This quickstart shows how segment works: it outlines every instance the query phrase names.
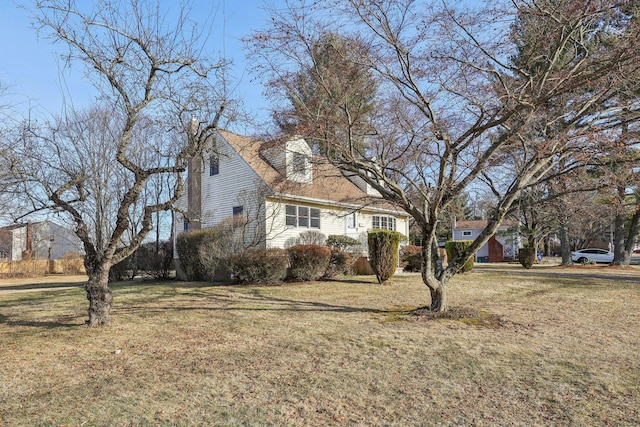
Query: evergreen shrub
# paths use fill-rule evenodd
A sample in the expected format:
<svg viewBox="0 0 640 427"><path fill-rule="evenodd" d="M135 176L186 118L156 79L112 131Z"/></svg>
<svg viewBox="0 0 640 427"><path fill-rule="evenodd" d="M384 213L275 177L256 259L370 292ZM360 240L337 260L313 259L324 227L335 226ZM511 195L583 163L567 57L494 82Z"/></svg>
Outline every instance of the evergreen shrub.
<svg viewBox="0 0 640 427"><path fill-rule="evenodd" d="M377 229L368 233L369 262L375 274L377 279L380 284L386 284L395 272L398 264L398 250L399 244L403 237L402 234L396 231Z"/></svg>
<svg viewBox="0 0 640 427"><path fill-rule="evenodd" d="M519 249L518 255L518 259L520 263L524 268L528 269L532 268L535 262L536 258L536 247L526 247Z"/></svg>
<svg viewBox="0 0 640 427"><path fill-rule="evenodd" d="M445 247L447 255L447 259L450 261L457 257L461 253L474 242L470 240L460 240L458 241L448 241L445 243ZM474 254L472 254L466 261L462 267L459 271L460 273L464 273L468 272L472 270L474 266Z"/></svg>
<svg viewBox="0 0 640 427"><path fill-rule="evenodd" d="M189 281L203 281L209 279L208 274L200 256L200 249L203 243L207 240L214 239L216 233L215 229L205 229L189 231L179 234L176 240L176 248L179 258L181 267Z"/></svg>

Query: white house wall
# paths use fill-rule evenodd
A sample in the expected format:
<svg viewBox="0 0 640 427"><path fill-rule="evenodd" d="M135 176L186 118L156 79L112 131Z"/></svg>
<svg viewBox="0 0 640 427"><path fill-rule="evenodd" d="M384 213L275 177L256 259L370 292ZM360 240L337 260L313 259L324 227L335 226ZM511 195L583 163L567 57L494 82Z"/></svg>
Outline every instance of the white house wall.
<svg viewBox="0 0 640 427"><path fill-rule="evenodd" d="M389 213L366 211L356 211L357 222L356 227L350 234L347 228L347 219L353 209L329 206L324 204L303 201L272 198L267 203L266 215L267 247L284 247L288 239L297 237L305 231L318 231L327 237L331 235L350 235L355 238L354 233L361 236L372 229L372 215L383 215L396 217L396 230L408 237L408 222L405 218L401 218ZM285 205L294 205L320 209L320 228L294 227L285 225Z"/></svg>
<svg viewBox="0 0 640 427"><path fill-rule="evenodd" d="M215 175L210 175L209 160L204 158L201 184L202 194L202 210L201 224L202 228L209 228L217 224L226 218L231 217L235 206L242 206L245 214L253 215L264 198L264 191L257 189L259 180L254 171L225 143L219 139L218 143L219 161L219 173ZM184 217L178 214L175 220L175 227L178 232L183 230ZM177 205L183 209L187 209L186 190Z"/></svg>
<svg viewBox="0 0 640 427"><path fill-rule="evenodd" d="M45 221L38 223L32 223L32 235L31 239L32 257L35 259L49 259L56 260L61 258L66 254L70 252L83 252L82 245L78 237L70 230L66 228L50 222ZM12 247L11 260L16 261L22 260L22 256L27 247L27 225L12 230Z"/></svg>
<svg viewBox="0 0 640 427"><path fill-rule="evenodd" d="M480 234L482 230L474 229L459 229L453 231L453 240L457 241L462 240L468 240L472 241L476 239ZM476 257L488 257L489 253L488 244L485 243L476 253ZM471 234L469 235L464 235L465 231Z"/></svg>

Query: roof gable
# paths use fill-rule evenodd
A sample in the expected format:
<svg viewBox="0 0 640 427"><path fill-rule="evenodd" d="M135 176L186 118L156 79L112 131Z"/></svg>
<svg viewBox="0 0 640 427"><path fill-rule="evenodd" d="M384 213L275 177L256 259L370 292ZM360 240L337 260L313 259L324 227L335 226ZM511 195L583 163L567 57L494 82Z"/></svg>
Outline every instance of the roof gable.
<svg viewBox="0 0 640 427"><path fill-rule="evenodd" d="M286 171L282 169L282 165L273 159L273 149L277 147L272 142L264 142L257 139L238 135L231 132L220 130L219 134L238 154L249 166L271 191L279 195L306 198L344 204L361 205L376 209L392 210L404 215L405 213L390 203L379 197L372 197L343 175L341 170L316 156L311 157L313 172L310 180L292 180L286 178Z"/></svg>

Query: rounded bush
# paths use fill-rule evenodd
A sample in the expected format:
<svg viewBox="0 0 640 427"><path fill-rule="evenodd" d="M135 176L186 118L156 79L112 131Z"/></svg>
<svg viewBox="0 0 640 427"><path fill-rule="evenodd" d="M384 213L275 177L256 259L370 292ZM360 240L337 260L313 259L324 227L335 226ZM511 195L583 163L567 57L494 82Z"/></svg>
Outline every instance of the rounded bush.
<svg viewBox="0 0 640 427"><path fill-rule="evenodd" d="M352 272L353 256L349 253L336 247L331 247L331 256L329 264L323 277L332 278L336 277L340 275L349 274Z"/></svg>
<svg viewBox="0 0 640 427"><path fill-rule="evenodd" d="M329 265L331 257L331 250L325 246L311 244L309 245L297 245L288 249L290 264L289 276L294 279L305 281L317 280L325 274Z"/></svg>
<svg viewBox="0 0 640 427"><path fill-rule="evenodd" d="M247 250L236 254L230 257L230 268L237 282L243 284L269 284L281 282L286 276L288 265L288 255L286 251L282 249L273 248L264 250Z"/></svg>
<svg viewBox="0 0 640 427"><path fill-rule="evenodd" d="M404 271L409 272L420 272L422 267L422 246L408 245L401 248L400 253L400 260L404 267Z"/></svg>

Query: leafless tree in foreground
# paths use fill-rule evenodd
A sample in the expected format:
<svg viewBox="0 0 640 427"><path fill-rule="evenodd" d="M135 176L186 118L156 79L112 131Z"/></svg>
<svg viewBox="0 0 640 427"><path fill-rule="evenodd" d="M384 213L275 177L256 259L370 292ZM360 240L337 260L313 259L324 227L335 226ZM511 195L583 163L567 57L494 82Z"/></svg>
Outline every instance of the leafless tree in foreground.
<svg viewBox="0 0 640 427"><path fill-rule="evenodd" d="M516 0L491 3L481 9L442 1L396 0L349 0L320 2L287 2L287 7L271 10L273 26L253 35L250 41L258 72L265 77L280 111L291 112L291 100L300 92L295 85L298 75L315 76L320 89L325 78L313 50L328 32L363 48L343 58L366 68L378 83L367 127L355 120L363 117L356 104L337 101L329 86L315 94L326 102L314 99L306 110L299 105L305 100L296 98L295 112L307 115L298 121L304 123L319 122L308 129L326 129L339 113L344 129L333 134L302 134L311 139L325 138L330 161L345 171L358 174L382 194L410 214L421 229L423 253L422 279L431 292L431 311L447 311L446 284L465 262L492 236L524 189L583 166L587 159L600 153L598 133L619 127L621 109L631 112L624 120L638 121L637 104L622 105L618 96L621 81L627 76L637 76L638 44L637 2L626 0ZM487 226L469 248L445 267L438 258L436 235L438 215L466 190L476 185L483 185L494 195L495 204L489 214ZM314 105L340 106L328 115ZM630 79L626 82L638 86L638 80Z"/></svg>
<svg viewBox="0 0 640 427"><path fill-rule="evenodd" d="M13 190L27 192L33 210L52 209L69 217L84 246L86 268L89 279L85 287L89 304L89 326L109 323L112 300L108 282L110 268L134 252L153 228L153 217L156 212L171 210L183 191L183 176L188 158L198 156L211 141L228 104L223 81L225 65L222 61L210 62L204 55L204 34L189 16L189 8L182 7L171 14L156 0L113 0L88 4L67 0L35 1L34 21L53 41L69 47L65 59L67 65L83 64L87 77L100 92L98 106L86 112L72 113L47 123L26 123L21 134L22 145L14 149L20 162L12 166ZM158 178L168 183L159 200L153 196L153 183Z"/></svg>

